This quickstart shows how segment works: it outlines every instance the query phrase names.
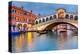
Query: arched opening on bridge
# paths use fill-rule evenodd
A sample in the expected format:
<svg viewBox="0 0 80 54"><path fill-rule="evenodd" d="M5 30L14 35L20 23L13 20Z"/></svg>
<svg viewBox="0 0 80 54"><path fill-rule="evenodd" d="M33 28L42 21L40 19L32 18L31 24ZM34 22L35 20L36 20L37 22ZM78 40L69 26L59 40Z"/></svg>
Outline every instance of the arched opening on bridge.
<svg viewBox="0 0 80 54"><path fill-rule="evenodd" d="M46 21L48 21L49 20L47 16Z"/></svg>
<svg viewBox="0 0 80 54"><path fill-rule="evenodd" d="M39 23L41 23L41 20L39 20Z"/></svg>
<svg viewBox="0 0 80 54"><path fill-rule="evenodd" d="M73 19L73 15L70 15L70 19L72 20Z"/></svg>
<svg viewBox="0 0 80 54"><path fill-rule="evenodd" d="M38 24L38 21L36 21L36 24Z"/></svg>
<svg viewBox="0 0 80 54"><path fill-rule="evenodd" d="M55 19L58 17L55 15L52 17Z"/></svg>
<svg viewBox="0 0 80 54"><path fill-rule="evenodd" d="M69 19L69 15L67 13L65 16L66 19Z"/></svg>
<svg viewBox="0 0 80 54"><path fill-rule="evenodd" d="M45 19L43 19L43 22L45 22Z"/></svg>
<svg viewBox="0 0 80 54"><path fill-rule="evenodd" d="M48 25L42 30L51 30L56 26L60 24L68 24L72 26L78 30L78 29L75 25L65 22L57 22L53 23L49 25Z"/></svg>
<svg viewBox="0 0 80 54"><path fill-rule="evenodd" d="M52 20L52 16L50 16L50 20Z"/></svg>
<svg viewBox="0 0 80 54"><path fill-rule="evenodd" d="M78 16L74 16L74 20L78 20Z"/></svg>

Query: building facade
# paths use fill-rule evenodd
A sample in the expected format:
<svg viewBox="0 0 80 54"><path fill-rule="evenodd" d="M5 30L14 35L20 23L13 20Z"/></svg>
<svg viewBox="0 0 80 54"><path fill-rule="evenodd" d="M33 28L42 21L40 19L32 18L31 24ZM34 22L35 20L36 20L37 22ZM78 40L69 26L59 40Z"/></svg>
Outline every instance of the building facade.
<svg viewBox="0 0 80 54"><path fill-rule="evenodd" d="M31 11L26 11L23 7L9 6L9 10L10 8L9 12L9 16L11 16L8 18L12 20L9 20L9 24L11 25L11 31L13 32L26 31L28 27L28 23L29 24L33 25L34 23L35 18L36 20L36 15L33 14L31 9Z"/></svg>

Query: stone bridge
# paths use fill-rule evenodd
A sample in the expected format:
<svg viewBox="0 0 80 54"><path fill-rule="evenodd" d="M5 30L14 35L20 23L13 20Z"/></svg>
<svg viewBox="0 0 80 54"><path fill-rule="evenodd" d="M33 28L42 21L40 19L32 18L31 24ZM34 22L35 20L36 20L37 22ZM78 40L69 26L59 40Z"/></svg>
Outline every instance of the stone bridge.
<svg viewBox="0 0 80 54"><path fill-rule="evenodd" d="M76 20L64 19L52 19L54 20L49 20L49 21L37 24L33 25L32 29L29 30L35 30L33 31L38 30L42 31L45 30L50 30L54 27L60 24L68 24L73 26L78 29L78 21Z"/></svg>

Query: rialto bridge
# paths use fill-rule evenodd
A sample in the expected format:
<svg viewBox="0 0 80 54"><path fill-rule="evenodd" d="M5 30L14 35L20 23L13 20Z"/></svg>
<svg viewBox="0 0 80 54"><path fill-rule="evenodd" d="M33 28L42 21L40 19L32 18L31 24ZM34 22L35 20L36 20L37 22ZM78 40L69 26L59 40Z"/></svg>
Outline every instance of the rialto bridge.
<svg viewBox="0 0 80 54"><path fill-rule="evenodd" d="M39 31L46 30L50 30L54 27L60 24L67 24L71 25L76 28L78 29L78 16L75 14L66 13L65 16L65 18L61 19L58 18L58 15L52 15L39 18L38 17L35 21L35 26L34 24L30 30L29 28L29 31L32 30L36 31L34 30L41 30Z"/></svg>

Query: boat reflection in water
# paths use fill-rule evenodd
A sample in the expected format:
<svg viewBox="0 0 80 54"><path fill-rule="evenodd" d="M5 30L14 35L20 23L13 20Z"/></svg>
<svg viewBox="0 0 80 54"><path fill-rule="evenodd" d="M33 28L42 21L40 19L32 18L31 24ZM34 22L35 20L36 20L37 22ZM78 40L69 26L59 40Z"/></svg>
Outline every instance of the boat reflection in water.
<svg viewBox="0 0 80 54"><path fill-rule="evenodd" d="M73 35L73 31L70 31L70 30L66 32L60 32L58 35L56 32L50 31L48 33L39 35L39 33L35 32L30 32L19 34L21 35L14 36L12 40L13 40L12 43L13 49L12 47L13 52L25 52L38 51L45 51L52 50L56 50L63 49L61 50L66 49L74 49L78 48L78 36Z"/></svg>

